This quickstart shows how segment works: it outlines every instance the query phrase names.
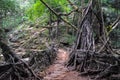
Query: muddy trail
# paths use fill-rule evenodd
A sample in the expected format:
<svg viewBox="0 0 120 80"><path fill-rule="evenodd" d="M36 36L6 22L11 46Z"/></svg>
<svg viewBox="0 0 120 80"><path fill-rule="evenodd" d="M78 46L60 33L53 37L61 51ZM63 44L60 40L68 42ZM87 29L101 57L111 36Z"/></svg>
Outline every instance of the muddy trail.
<svg viewBox="0 0 120 80"><path fill-rule="evenodd" d="M68 54L69 56L68 52L63 49L59 49L57 55L57 57L54 63L50 66L49 67L48 69L43 72L45 72L44 79L42 80L89 80L89 79L85 77L81 77L78 72L74 71L70 71L65 65L66 62L68 58Z"/></svg>

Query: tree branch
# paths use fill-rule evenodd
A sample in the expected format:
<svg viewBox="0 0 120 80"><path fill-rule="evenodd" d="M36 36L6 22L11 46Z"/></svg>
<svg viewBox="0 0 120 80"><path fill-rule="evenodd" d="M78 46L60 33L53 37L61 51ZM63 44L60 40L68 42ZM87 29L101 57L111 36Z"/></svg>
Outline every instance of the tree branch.
<svg viewBox="0 0 120 80"><path fill-rule="evenodd" d="M64 22L66 23L76 30L78 30L76 26L70 23L66 20L64 19L55 11L46 3L42 0L40 0L48 9L58 17Z"/></svg>
<svg viewBox="0 0 120 80"><path fill-rule="evenodd" d="M68 16L74 12L76 11L74 10L70 11L70 12L65 14L63 13L59 13L60 16Z"/></svg>
<svg viewBox="0 0 120 80"><path fill-rule="evenodd" d="M72 7L77 11L78 9L78 7L73 3L69 0L67 0Z"/></svg>
<svg viewBox="0 0 120 80"><path fill-rule="evenodd" d="M111 29L108 33L107 35L109 35L113 30L114 29L117 27L120 22L120 15L112 24L110 27L111 27Z"/></svg>
<svg viewBox="0 0 120 80"><path fill-rule="evenodd" d="M112 29L115 29L119 23L120 19L120 15L113 23L112 25Z"/></svg>

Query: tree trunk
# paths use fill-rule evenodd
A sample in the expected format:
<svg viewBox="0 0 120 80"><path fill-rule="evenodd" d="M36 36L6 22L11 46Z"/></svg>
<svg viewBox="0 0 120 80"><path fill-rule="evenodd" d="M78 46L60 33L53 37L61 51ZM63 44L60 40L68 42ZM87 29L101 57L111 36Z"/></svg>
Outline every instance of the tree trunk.
<svg viewBox="0 0 120 80"><path fill-rule="evenodd" d="M99 44L95 44L95 42L93 34L95 32L93 32L95 28L94 29L92 25L93 23L93 16L92 16L94 13L93 11L95 6L99 6L98 5L97 3L94 7L95 2L94 5L92 1L92 0L91 1L88 6L85 10L82 20L80 23L80 24L77 36L76 41L74 45L68 61L68 66L73 66L75 70L79 70L82 75L94 75L95 78L93 79L97 80L101 80L101 78L108 78L114 76L112 75L120 74L120 58L115 56L113 51L112 50L111 46L110 48L109 40L105 34L104 23L102 14L101 10L99 15L98 12L97 12L95 16L99 18L95 18L97 19L101 19L97 21L100 25L100 27L96 26L94 27L101 28L97 30L101 30L99 32L101 38L99 38ZM99 46L99 48L94 48L97 46ZM117 80L118 77L115 78L114 80ZM101 7L97 8L98 9L100 9L100 8ZM118 56L120 55L115 54ZM96 11L96 7L95 9Z"/></svg>

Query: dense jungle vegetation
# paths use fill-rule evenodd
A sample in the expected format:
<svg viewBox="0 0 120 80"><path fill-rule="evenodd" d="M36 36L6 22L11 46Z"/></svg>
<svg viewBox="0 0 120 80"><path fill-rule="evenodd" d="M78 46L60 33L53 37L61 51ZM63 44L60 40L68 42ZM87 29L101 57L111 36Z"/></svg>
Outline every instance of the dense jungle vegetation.
<svg viewBox="0 0 120 80"><path fill-rule="evenodd" d="M0 0L0 80L86 80L90 79L91 80L120 80L120 0Z"/></svg>

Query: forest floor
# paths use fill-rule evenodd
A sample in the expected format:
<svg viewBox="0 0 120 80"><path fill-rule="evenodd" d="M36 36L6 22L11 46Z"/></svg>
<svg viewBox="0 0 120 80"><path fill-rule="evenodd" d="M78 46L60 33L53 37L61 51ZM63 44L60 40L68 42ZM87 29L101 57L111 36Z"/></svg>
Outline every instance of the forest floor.
<svg viewBox="0 0 120 80"><path fill-rule="evenodd" d="M57 57L55 61L52 65L50 65L48 69L44 71L45 75L44 76L44 80L90 80L86 77L81 77L78 72L69 70L70 69L66 67L65 64L68 58L69 53L65 50L63 49L59 49L57 55Z"/></svg>
<svg viewBox="0 0 120 80"><path fill-rule="evenodd" d="M43 80L89 80L89 78L87 77L83 77L78 74L80 73L72 70L71 69L73 68L69 68L65 66L65 64L67 61L69 56L69 52L68 52L64 49L58 49L57 56L55 60L52 65L51 65L43 71L38 74L39 76L43 77ZM26 54L26 50L37 50L35 49L39 50L40 49L41 51L41 47L44 48L43 45L41 46L37 44L43 44L44 42L41 43L41 42L42 41L45 41L44 38L41 37L37 37L39 36L35 34L35 33L39 32L35 30L35 31L32 30L34 29L30 30L29 31L28 33L27 31L27 35L22 38L17 39L14 41L14 39L16 35L13 35L12 40L13 40L11 43L10 41L10 46L12 47L14 52L18 54L16 55L22 55ZM33 34L33 31L35 35L36 36L32 35L34 36L29 36ZM43 38L41 40L41 41L39 41L37 41L41 39L39 38ZM25 44L25 48L24 46L20 46L22 45ZM28 36L27 40L26 38ZM34 41L35 39L36 41ZM26 46L27 44L27 48Z"/></svg>

